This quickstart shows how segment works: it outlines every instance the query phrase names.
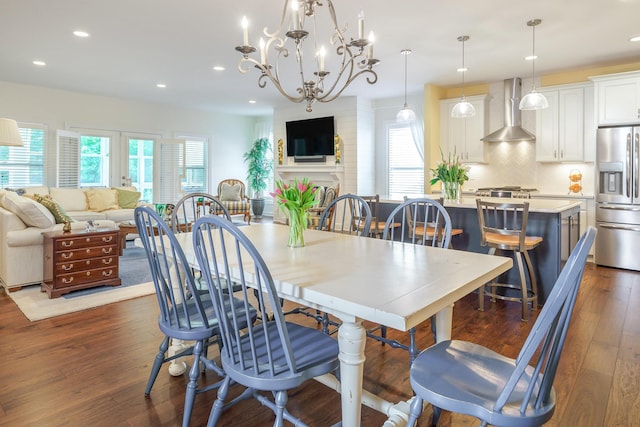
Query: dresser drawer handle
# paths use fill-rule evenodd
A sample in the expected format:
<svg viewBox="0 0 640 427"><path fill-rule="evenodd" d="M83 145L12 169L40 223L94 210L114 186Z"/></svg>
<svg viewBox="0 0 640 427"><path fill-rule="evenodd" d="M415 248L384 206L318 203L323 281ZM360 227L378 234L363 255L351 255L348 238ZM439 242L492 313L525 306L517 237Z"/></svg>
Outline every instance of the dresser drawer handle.
<svg viewBox="0 0 640 427"><path fill-rule="evenodd" d="M102 252L105 254L109 254L113 251L113 247L108 247L110 248L102 248Z"/></svg>
<svg viewBox="0 0 640 427"><path fill-rule="evenodd" d="M113 236L106 236L102 238L103 242L107 243L112 241L113 240Z"/></svg>
<svg viewBox="0 0 640 427"><path fill-rule="evenodd" d="M66 265L62 265L62 270L67 271L72 270L74 265L73 263Z"/></svg>
<svg viewBox="0 0 640 427"><path fill-rule="evenodd" d="M72 277L68 278L62 278L62 282L65 284L67 284L73 282L74 278L75 277Z"/></svg>
<svg viewBox="0 0 640 427"><path fill-rule="evenodd" d="M69 252L67 253L62 253L61 256L63 259L69 259L73 257L74 252Z"/></svg>
<svg viewBox="0 0 640 427"><path fill-rule="evenodd" d="M113 275L113 270L109 270L107 273L107 271L103 271L102 274L105 278L106 277Z"/></svg>
<svg viewBox="0 0 640 427"><path fill-rule="evenodd" d="M74 242L75 241L71 240L69 241L62 241L61 244L63 247L69 247L73 246Z"/></svg>
<svg viewBox="0 0 640 427"><path fill-rule="evenodd" d="M113 259L111 258L107 259L103 259L102 261L103 265L108 265L112 263Z"/></svg>

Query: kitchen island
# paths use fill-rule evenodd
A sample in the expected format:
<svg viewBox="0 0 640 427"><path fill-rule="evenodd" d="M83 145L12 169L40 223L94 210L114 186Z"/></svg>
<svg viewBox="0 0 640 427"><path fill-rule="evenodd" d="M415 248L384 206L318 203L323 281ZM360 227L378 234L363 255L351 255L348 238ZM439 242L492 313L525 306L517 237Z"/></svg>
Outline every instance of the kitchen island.
<svg viewBox="0 0 640 427"><path fill-rule="evenodd" d="M538 294L539 304L544 303L552 288L564 264L579 238L580 222L580 201L568 199L528 199L492 198L482 197L483 200L506 203L512 202L517 203L525 201L529 201L529 216L527 228L527 235L537 235L543 238L542 244L530 253L538 284ZM454 249L484 253L488 252L488 248L480 246L481 235L478 221L476 201L477 197L463 197L459 203L451 202L446 202L445 206L452 220L453 228L460 228L464 230L463 234L453 237L452 244ZM403 200L403 196L380 196L380 217L385 219L393 209ZM498 280L504 283L519 283L516 268L503 275ZM425 197L438 198L436 194L430 195L413 195L409 197Z"/></svg>

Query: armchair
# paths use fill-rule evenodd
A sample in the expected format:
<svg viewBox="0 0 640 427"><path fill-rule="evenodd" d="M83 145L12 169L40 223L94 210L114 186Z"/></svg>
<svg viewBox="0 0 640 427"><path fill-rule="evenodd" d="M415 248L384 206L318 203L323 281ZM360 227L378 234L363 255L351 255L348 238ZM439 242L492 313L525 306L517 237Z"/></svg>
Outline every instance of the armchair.
<svg viewBox="0 0 640 427"><path fill-rule="evenodd" d="M245 186L242 181L235 179L225 179L220 182L218 186L217 193L214 197L226 208L230 216L237 215L243 215L243 219L249 224L251 219L250 208L250 199L245 193ZM224 212L214 212L217 214L221 214Z"/></svg>

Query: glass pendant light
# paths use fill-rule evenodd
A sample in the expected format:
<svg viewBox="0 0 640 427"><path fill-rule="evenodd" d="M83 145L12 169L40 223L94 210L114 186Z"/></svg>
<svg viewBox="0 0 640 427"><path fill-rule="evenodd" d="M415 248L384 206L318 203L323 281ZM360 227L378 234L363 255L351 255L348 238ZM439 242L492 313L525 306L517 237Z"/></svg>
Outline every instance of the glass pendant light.
<svg viewBox="0 0 640 427"><path fill-rule="evenodd" d="M535 52L535 27L541 23L541 19L534 19L527 22L527 26L532 27L533 33L533 46L531 59L532 63L532 87L531 92L522 98L519 105L520 110L536 110L548 108L548 101L544 95L536 91L535 86L535 61L536 57Z"/></svg>
<svg viewBox="0 0 640 427"><path fill-rule="evenodd" d="M415 121L416 117L415 112L409 108L407 101L407 56L413 52L409 49L405 49L400 52L405 58L405 82L404 101L404 105L402 109L397 113L396 118L396 122L401 123L411 123Z"/></svg>
<svg viewBox="0 0 640 427"><path fill-rule="evenodd" d="M476 114L475 109L472 104L467 101L464 95L465 75L466 71L464 59L465 58L464 51L464 43L471 37L464 35L457 38L458 41L462 42L462 66L459 70L462 74L462 80L461 99L458 103L453 106L451 113L451 117L456 118L462 118L474 116Z"/></svg>

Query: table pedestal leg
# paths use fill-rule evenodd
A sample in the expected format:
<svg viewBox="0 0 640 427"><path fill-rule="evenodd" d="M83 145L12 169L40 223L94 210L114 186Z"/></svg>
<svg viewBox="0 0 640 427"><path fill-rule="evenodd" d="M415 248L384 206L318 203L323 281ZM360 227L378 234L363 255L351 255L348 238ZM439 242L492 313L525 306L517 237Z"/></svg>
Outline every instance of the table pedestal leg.
<svg viewBox="0 0 640 427"><path fill-rule="evenodd" d="M172 360L168 368L169 374L173 376L180 376L187 370L187 365L183 357L179 357L178 359ZM167 352L169 357L181 352L186 348L182 340L176 339L172 339L171 344Z"/></svg>
<svg viewBox="0 0 640 427"><path fill-rule="evenodd" d="M355 322L343 322L339 328L338 337L339 346L341 402L342 406L342 427L360 427L362 393L363 367L365 359L364 353L366 333L360 321Z"/></svg>

